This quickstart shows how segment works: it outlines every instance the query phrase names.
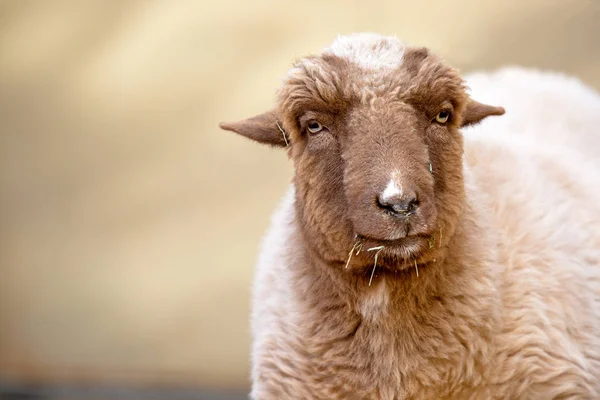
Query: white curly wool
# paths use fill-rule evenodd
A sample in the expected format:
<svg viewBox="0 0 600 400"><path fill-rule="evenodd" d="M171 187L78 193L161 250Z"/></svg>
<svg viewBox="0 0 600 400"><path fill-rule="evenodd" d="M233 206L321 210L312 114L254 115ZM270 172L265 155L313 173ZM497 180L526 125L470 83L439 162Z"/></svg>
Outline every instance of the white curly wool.
<svg viewBox="0 0 600 400"><path fill-rule="evenodd" d="M401 65L405 47L403 43L393 37L383 37L377 34L371 33L358 33L346 36L339 36L330 47L325 51L358 64L363 68L377 70L383 68L396 68Z"/></svg>

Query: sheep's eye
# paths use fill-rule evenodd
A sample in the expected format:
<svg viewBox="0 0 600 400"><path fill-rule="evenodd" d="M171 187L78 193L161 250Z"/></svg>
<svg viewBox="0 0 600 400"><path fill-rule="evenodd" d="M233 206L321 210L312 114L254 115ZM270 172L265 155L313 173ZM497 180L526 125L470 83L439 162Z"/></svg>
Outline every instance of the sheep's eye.
<svg viewBox="0 0 600 400"><path fill-rule="evenodd" d="M439 112L435 119L438 123L443 124L445 124L448 120L450 116L450 112L448 111L443 111Z"/></svg>
<svg viewBox="0 0 600 400"><path fill-rule="evenodd" d="M320 132L324 127L317 121L313 121L315 120L308 122L307 127L308 131L313 134Z"/></svg>

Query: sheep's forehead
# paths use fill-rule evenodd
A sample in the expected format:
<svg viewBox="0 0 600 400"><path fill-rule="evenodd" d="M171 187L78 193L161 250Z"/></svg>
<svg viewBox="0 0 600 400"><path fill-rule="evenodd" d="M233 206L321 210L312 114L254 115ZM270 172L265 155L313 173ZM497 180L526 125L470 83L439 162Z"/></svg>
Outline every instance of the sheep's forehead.
<svg viewBox="0 0 600 400"><path fill-rule="evenodd" d="M362 33L345 36L339 36L325 52L340 57L357 64L361 67L367 69L393 69L398 68L401 64L406 47L401 41L394 37L368 33Z"/></svg>
<svg viewBox="0 0 600 400"><path fill-rule="evenodd" d="M462 101L464 94L461 78L453 68L446 66L442 60L430 54L426 49L407 46L395 37L383 36L375 34L355 34L347 36L339 37L319 55L301 58L288 73L279 92L279 107L294 118L308 109L331 110L331 114L340 114L358 104L366 105L371 108L381 108L381 102L400 100L404 102L412 101L417 103L432 102L441 103L453 98L457 101Z"/></svg>

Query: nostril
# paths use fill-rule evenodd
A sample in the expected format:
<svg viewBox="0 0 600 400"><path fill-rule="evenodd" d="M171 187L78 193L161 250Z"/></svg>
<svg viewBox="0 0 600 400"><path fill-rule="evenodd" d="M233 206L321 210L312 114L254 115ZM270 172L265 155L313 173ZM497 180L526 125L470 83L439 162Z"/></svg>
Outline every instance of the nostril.
<svg viewBox="0 0 600 400"><path fill-rule="evenodd" d="M417 199L416 198L412 198L411 200L410 198L405 208L408 212L409 213L413 213L415 212L417 208L419 203Z"/></svg>

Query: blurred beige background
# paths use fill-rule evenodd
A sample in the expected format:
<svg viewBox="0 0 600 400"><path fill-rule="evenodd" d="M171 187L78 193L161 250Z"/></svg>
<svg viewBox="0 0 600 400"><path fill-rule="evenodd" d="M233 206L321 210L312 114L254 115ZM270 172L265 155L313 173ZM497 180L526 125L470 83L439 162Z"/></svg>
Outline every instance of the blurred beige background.
<svg viewBox="0 0 600 400"><path fill-rule="evenodd" d="M273 209L293 173L284 154L218 130L217 122L250 116L271 106L275 89L294 58L319 51L341 33L372 31L393 34L410 43L428 46L464 71L516 64L558 70L576 75L594 87L600 88L600 2L596 0L410 1L189 1L45 1L1 0L0 13L0 381L81 382L92 381L244 388L248 385L249 332L248 327L250 285L258 244Z"/></svg>

